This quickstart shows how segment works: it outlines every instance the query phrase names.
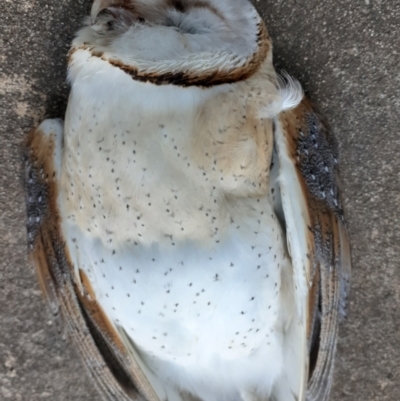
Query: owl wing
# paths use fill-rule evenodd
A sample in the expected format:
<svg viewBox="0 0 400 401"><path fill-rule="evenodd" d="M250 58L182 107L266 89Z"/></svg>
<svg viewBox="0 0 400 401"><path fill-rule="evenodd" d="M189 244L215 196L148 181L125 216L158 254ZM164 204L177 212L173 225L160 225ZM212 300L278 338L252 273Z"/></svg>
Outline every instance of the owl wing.
<svg viewBox="0 0 400 401"><path fill-rule="evenodd" d="M285 222L288 248L293 266L295 302L298 307L299 321L304 323L306 330L308 358L301 365L303 379L296 379L300 387L307 385L307 391L299 391L307 401L326 401L331 387L339 321L345 312L351 265L349 244L345 228L337 174L337 146L325 123L308 100L304 99L296 108L282 112L275 120L275 143L277 159L279 166L279 181L283 213Z"/></svg>
<svg viewBox="0 0 400 401"><path fill-rule="evenodd" d="M122 328L115 326L108 318L98 303L90 282L83 271L78 269L79 277L76 277L67 246L64 241L60 221L60 215L57 202L59 173L61 164L63 125L62 120L46 120L35 130L30 133L25 144L25 180L28 221L28 240L31 257L36 267L42 289L54 315L61 315L62 320L78 349L103 398L110 401L129 401L136 400L159 401L163 400L182 401L187 398L184 394L166 394L152 374L143 363L135 348Z"/></svg>

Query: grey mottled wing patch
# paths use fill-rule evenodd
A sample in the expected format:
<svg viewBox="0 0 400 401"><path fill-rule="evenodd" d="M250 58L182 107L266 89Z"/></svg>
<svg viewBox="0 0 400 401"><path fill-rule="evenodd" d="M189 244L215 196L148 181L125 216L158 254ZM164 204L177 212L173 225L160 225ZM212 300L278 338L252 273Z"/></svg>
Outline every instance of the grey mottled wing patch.
<svg viewBox="0 0 400 401"><path fill-rule="evenodd" d="M43 167L37 165L37 161L31 161L28 155L28 151L26 151L24 155L25 169L25 193L26 199L27 221L28 247L32 250L34 245L35 238L37 237L42 221L48 209L47 206L48 186L40 185L39 182L45 180Z"/></svg>
<svg viewBox="0 0 400 401"><path fill-rule="evenodd" d="M306 117L306 133L301 128L297 144L297 154L299 158L299 164L300 170L309 190L316 198L321 200L343 220L343 211L340 198L337 180L337 176L338 154L336 141L328 137L325 126L323 125L315 112L310 112Z"/></svg>

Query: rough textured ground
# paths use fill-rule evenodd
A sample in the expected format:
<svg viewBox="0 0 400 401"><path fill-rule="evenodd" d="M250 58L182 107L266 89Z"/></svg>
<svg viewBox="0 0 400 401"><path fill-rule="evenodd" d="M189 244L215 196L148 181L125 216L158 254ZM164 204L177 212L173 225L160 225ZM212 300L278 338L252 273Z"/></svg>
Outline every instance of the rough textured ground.
<svg viewBox="0 0 400 401"><path fill-rule="evenodd" d="M262 0L256 3L265 19L275 45L274 52L277 65L299 78L313 100L318 103L340 140L343 188L353 249L353 275L350 314L341 331L332 401L397 401L400 393L400 229L400 134L398 129L400 118L400 2L385 0L330 1L310 0ZM3 0L0 28L0 164L0 239L1 243L0 278L0 399L13 401L62 400L97 401L97 395L72 347L61 340L42 301L34 273L27 260L24 220L24 199L21 187L20 143L28 130L44 117L62 116L66 106L65 63L68 44L89 7L89 0L29 0L19 1Z"/></svg>

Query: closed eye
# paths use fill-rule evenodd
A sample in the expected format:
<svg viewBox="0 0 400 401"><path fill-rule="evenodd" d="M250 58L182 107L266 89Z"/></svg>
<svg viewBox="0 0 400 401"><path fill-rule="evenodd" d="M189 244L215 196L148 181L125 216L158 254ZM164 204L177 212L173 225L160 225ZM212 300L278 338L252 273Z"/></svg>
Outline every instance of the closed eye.
<svg viewBox="0 0 400 401"><path fill-rule="evenodd" d="M187 34L202 34L214 32L221 27L221 21L224 24L218 14L207 8L199 7L194 7L184 13L176 10L177 9L170 10L164 21L163 25L177 28L181 32Z"/></svg>

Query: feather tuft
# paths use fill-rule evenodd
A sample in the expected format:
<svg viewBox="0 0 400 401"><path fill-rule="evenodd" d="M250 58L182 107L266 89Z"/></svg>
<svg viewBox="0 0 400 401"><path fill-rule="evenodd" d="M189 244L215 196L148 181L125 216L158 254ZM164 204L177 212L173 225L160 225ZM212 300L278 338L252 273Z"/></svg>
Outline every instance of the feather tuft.
<svg viewBox="0 0 400 401"><path fill-rule="evenodd" d="M273 100L266 106L263 107L260 111L260 118L273 118L283 111L292 109L298 106L304 97L304 93L302 88L300 82L293 78L285 72L280 75L276 74L277 86L277 94L273 96Z"/></svg>
<svg viewBox="0 0 400 401"><path fill-rule="evenodd" d="M279 92L281 96L281 100L282 102L281 107L282 107L281 111L292 109L298 106L302 100L304 96L304 92L299 81L293 78L288 74L288 73L284 72L277 76L278 80L279 88Z"/></svg>

